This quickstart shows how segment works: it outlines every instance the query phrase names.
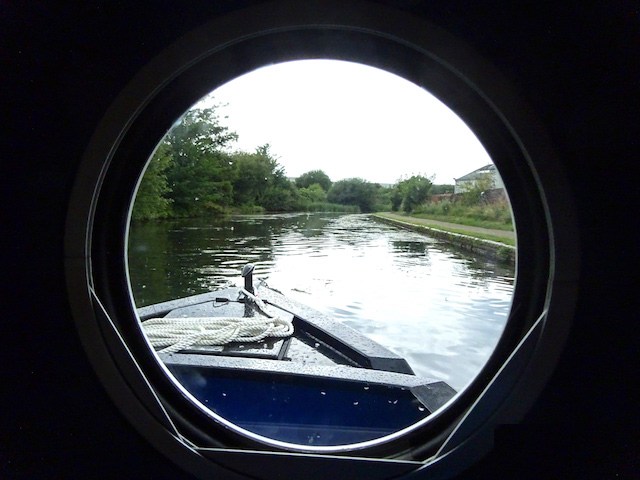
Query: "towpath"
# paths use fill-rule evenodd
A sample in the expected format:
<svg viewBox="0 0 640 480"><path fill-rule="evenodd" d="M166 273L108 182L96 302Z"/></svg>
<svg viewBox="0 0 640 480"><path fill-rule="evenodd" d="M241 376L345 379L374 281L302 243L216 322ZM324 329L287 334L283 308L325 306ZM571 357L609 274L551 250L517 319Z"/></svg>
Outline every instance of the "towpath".
<svg viewBox="0 0 640 480"><path fill-rule="evenodd" d="M506 238L515 238L515 233L513 232L501 230L484 228L439 221L435 220L400 215L392 213L385 213L383 215L389 218L411 223L415 223L436 228L439 226L444 228L448 228L462 230L470 232L481 233Z"/></svg>

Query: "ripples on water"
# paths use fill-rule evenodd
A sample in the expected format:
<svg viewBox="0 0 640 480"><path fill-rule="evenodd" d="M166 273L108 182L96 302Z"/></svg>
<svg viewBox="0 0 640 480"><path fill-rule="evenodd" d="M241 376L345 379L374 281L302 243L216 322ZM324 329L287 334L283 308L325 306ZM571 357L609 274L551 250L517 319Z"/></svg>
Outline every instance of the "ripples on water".
<svg viewBox="0 0 640 480"><path fill-rule="evenodd" d="M392 227L375 221L363 215L303 214L245 216L207 222L200 220L175 221L131 225L129 259L131 283L136 304L140 306L241 284L240 271L248 261L256 264L255 276L289 296L347 324L406 358L417 374L444 380L460 390L475 376L491 354L502 332L510 309L514 278L513 268L452 250L447 244L418 233Z"/></svg>

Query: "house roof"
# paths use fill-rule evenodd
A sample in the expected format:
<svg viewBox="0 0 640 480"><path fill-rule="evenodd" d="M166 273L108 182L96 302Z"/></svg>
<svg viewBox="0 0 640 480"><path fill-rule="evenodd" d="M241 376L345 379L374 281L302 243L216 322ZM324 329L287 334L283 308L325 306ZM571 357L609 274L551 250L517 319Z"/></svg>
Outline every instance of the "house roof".
<svg viewBox="0 0 640 480"><path fill-rule="evenodd" d="M453 179L456 181L468 181L475 180L484 175L488 173L491 174L495 172L496 168L494 164L489 164L469 173L459 178Z"/></svg>

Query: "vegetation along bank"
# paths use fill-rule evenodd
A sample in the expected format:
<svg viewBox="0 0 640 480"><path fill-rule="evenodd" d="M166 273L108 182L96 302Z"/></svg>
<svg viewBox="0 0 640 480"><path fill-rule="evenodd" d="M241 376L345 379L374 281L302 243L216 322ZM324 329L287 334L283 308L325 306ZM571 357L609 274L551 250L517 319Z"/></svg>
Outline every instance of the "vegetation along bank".
<svg viewBox="0 0 640 480"><path fill-rule="evenodd" d="M371 216L379 221L426 234L435 238L442 239L459 248L503 262L515 263L516 254L515 241L515 234L511 232L502 232L476 227L470 227L462 225L445 224L441 222L434 223L430 220L387 213L376 213Z"/></svg>
<svg viewBox="0 0 640 480"><path fill-rule="evenodd" d="M238 136L220 123L217 106L205 108L195 108L188 111L177 125L172 128L156 148L138 188L132 215L133 220L144 221L169 218L202 217L238 213L284 212L308 211L347 212L402 211L406 213L420 213L430 195L453 193L453 185L434 185L431 178L420 174L400 179L392 186L384 186L358 178L347 178L334 182L321 170L311 170L294 179L289 178L268 144L258 147L253 153L234 149ZM439 215L448 215L447 202L440 202ZM473 191L464 196L469 199Z"/></svg>
<svg viewBox="0 0 640 480"><path fill-rule="evenodd" d="M217 106L205 108L195 108L187 112L178 124L171 129L156 149L138 188L132 215L134 221L187 217L204 217L240 213L314 211L357 213L388 212L376 214L376 218L444 239L461 248L507 261L515 260L515 238L510 208L504 192L495 199L486 194L496 191L491 176L480 176L454 195L454 185L433 185L434 178L421 174L404 177L391 186L384 186L358 178L345 179L334 182L321 170L311 170L294 179L289 178L268 144L257 148L253 153L233 149L239 135L222 125L216 111Z"/></svg>

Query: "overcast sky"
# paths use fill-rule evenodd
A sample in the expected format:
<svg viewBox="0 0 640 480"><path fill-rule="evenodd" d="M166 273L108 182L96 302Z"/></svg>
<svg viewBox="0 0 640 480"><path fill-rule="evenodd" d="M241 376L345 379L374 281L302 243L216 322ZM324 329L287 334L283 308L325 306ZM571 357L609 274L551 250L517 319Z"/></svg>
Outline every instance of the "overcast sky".
<svg viewBox="0 0 640 480"><path fill-rule="evenodd" d="M491 162L483 147L466 125L450 110L426 91L412 83L390 73L364 65L332 60L305 60L278 64L262 68L231 81L212 92L216 103L229 104L220 111L226 125L240 136L237 149L253 152L256 147L269 143L289 177L296 177L309 170L322 169L333 181L353 177L359 177L372 182L393 184L401 177L413 174L436 175L435 184L445 184Z"/></svg>

